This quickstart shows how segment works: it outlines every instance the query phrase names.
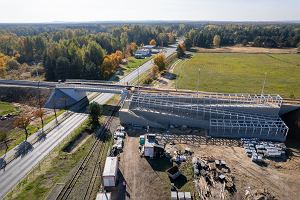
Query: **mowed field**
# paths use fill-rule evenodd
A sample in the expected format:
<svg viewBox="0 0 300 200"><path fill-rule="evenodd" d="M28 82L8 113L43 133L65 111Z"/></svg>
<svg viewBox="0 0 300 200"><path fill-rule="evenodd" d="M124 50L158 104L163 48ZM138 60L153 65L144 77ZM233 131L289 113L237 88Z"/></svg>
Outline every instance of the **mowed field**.
<svg viewBox="0 0 300 200"><path fill-rule="evenodd" d="M275 94L279 94L284 97L289 98L300 98L300 54L258 54L236 53L196 53L190 58L178 64L173 71L179 76L175 83L179 89L188 89L206 91L213 92L236 93L251 93L260 94L262 89L265 74L267 72L264 93ZM199 88L198 85L198 77L199 79Z"/></svg>

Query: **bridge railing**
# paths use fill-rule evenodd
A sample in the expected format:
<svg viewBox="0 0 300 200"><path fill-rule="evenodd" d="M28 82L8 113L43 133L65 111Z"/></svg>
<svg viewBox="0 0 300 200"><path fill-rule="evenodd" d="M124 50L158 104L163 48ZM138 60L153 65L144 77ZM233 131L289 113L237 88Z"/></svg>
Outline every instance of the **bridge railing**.
<svg viewBox="0 0 300 200"><path fill-rule="evenodd" d="M114 84L118 82L112 81L108 81L98 80L94 80L78 79L67 79L66 78L65 83L99 83L110 84Z"/></svg>

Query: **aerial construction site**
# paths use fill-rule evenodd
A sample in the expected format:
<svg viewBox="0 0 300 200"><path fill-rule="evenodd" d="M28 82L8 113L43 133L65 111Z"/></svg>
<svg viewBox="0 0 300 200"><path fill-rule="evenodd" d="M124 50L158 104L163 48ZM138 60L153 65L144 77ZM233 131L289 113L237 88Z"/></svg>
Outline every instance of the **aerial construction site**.
<svg viewBox="0 0 300 200"><path fill-rule="evenodd" d="M123 124L134 124L146 127L147 126L159 128L167 128L171 126L187 126L195 128L201 128L209 130L207 136L216 137L239 138L256 138L277 141L285 141L288 130L288 128L279 116L279 112L282 102L282 98L278 95L261 95L239 94L203 93L204 92L184 93L169 93L159 92L150 93L136 91L129 99L125 101L124 105L120 111L120 119Z"/></svg>
<svg viewBox="0 0 300 200"><path fill-rule="evenodd" d="M191 22L141 23L107 23L53 24L0 24L0 199L61 200L243 200L300 200L300 170L300 50L295 47L300 41L298 24L259 25L239 24L211 24Z"/></svg>
<svg viewBox="0 0 300 200"><path fill-rule="evenodd" d="M44 104L52 110L55 104L56 109L70 103L70 110L77 112L83 108L87 101L95 102L104 99L113 99L106 103L101 112L108 117L102 118L102 125L96 129L93 140L91 136L92 130L84 128L62 147L62 156L75 154L82 149L85 153L81 155L81 161L65 167L71 170L62 180L64 184L52 183L47 192L46 199L97 199L101 200L122 199L242 199L296 199L298 194L297 180L299 176L299 158L293 148L285 145L288 135L289 128L281 116L298 107L294 105L286 104L280 95L229 93L220 93L164 88L162 84L159 88L146 85L133 85L111 82L102 82L70 79L60 84L46 83L39 88L51 89ZM16 88L20 85L34 89L36 82L2 80L2 84ZM35 169L27 178L30 181L35 181L36 173L54 173L49 171L41 172ZM19 157L3 158L12 162ZM9 193L8 198L14 197L14 193ZM104 94L97 96L98 91ZM39 147L33 147L35 152ZM66 116L73 115L67 112ZM83 119L88 117L82 114Z"/></svg>

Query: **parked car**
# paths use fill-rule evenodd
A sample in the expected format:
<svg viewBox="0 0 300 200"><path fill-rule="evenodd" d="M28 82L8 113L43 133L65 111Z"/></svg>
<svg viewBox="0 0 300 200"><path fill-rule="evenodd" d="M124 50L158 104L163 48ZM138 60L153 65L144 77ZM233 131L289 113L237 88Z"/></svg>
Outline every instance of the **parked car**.
<svg viewBox="0 0 300 200"><path fill-rule="evenodd" d="M117 131L114 133L114 139L123 138L125 138L125 132Z"/></svg>
<svg viewBox="0 0 300 200"><path fill-rule="evenodd" d="M1 119L2 121L7 119L7 117L6 116L2 116Z"/></svg>

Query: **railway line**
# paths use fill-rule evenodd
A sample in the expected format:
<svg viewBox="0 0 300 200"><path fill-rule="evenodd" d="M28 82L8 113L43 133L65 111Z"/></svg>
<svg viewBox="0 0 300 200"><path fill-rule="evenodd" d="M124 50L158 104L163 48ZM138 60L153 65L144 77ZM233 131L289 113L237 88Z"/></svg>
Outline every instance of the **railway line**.
<svg viewBox="0 0 300 200"><path fill-rule="evenodd" d="M93 194L98 191L97 184L98 179L100 180L102 168L102 164L105 160L107 151L111 144L111 140L105 141L109 137L105 134L110 127L113 120L115 114L118 110L119 106L121 102L120 101L114 110L113 110L111 114L108 118L104 125L96 135L96 139L93 143L92 146L87 154L83 159L81 163L74 173L72 177L65 185L58 195L56 199L58 200L71 199L93 199ZM89 183L85 184L80 180L83 176ZM80 190L76 190L78 186L79 183ZM83 187L86 185L88 187Z"/></svg>

